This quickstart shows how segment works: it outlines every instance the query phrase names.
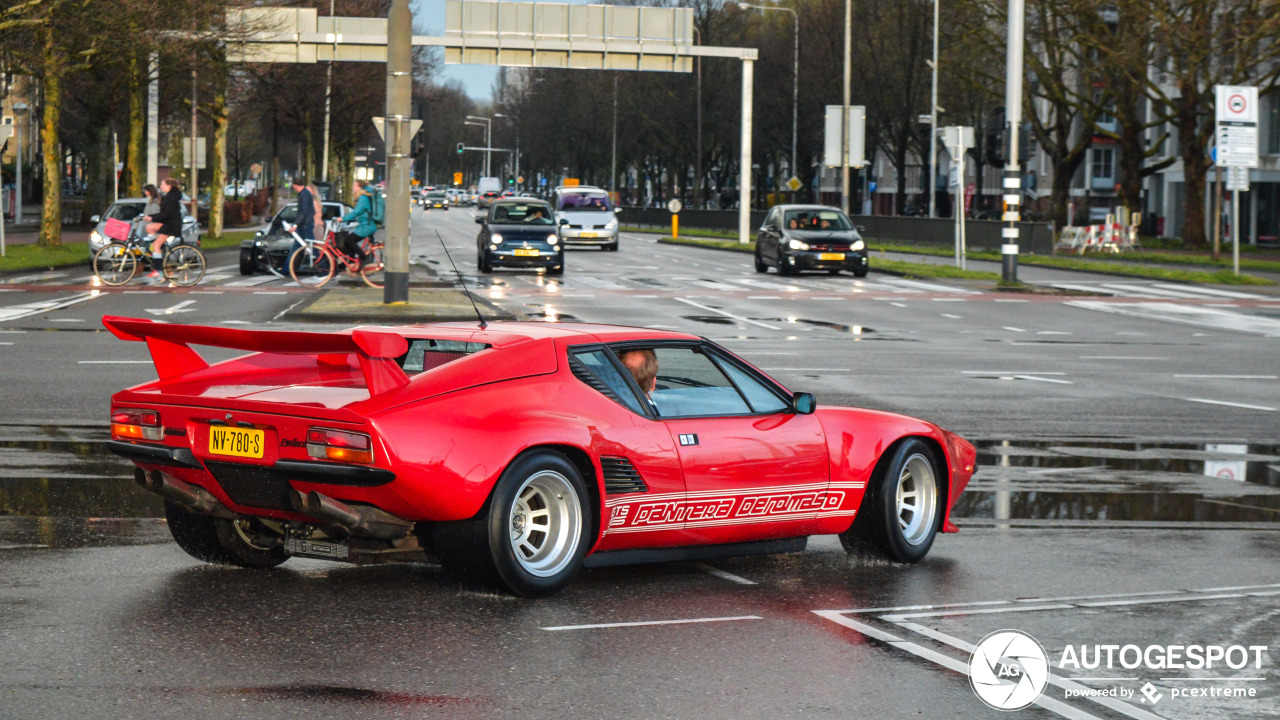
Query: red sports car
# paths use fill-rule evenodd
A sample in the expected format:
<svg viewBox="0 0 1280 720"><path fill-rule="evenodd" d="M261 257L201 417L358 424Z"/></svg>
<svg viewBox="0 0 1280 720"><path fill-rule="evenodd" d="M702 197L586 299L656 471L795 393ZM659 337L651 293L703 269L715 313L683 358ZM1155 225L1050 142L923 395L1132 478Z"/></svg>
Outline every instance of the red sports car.
<svg viewBox="0 0 1280 720"><path fill-rule="evenodd" d="M111 407L112 451L135 462L137 482L164 497L169 528L180 547L201 561L266 568L297 556L365 563L438 560L452 571L487 574L516 596L545 596L564 587L581 567L799 550L812 534L839 534L846 548L871 547L893 561L913 563L925 557L938 531L956 532L947 515L974 472L975 448L961 437L918 419L872 410L816 406L813 394L791 391L737 356L707 339L675 332L587 324L454 323L320 333L201 327L107 316L103 322L119 339L147 342L159 379L114 394ZM210 366L192 345L253 351Z"/></svg>

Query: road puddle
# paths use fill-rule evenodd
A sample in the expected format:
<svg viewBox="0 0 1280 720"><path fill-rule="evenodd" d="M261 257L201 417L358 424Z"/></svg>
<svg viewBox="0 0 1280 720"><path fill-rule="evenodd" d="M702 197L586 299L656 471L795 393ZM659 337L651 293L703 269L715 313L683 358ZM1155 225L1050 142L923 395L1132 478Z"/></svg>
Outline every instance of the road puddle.
<svg viewBox="0 0 1280 720"><path fill-rule="evenodd" d="M1028 520L1131 521L1230 523L1280 523L1280 446L1270 444L1163 442L1116 440L1024 441L978 441L978 473L955 507L956 518Z"/></svg>

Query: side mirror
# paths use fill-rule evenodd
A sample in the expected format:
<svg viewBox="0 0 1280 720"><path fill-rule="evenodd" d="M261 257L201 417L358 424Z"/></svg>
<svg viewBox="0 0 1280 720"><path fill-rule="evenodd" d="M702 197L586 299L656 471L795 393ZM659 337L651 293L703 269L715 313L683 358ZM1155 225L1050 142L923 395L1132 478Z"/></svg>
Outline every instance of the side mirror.
<svg viewBox="0 0 1280 720"><path fill-rule="evenodd" d="M613 210L614 213L619 214L623 211L621 207L615 207Z"/></svg>
<svg viewBox="0 0 1280 720"><path fill-rule="evenodd" d="M867 231L866 230L865 226L861 225L857 225L856 224L855 229L859 234L863 234Z"/></svg>
<svg viewBox="0 0 1280 720"><path fill-rule="evenodd" d="M102 216L94 214L96 215L91 216L91 222L96 223L100 222L101 221L101 217Z"/></svg>
<svg viewBox="0 0 1280 720"><path fill-rule="evenodd" d="M560 218L558 222L559 226L567 226L570 224L569 223L568 219L562 218Z"/></svg>
<svg viewBox="0 0 1280 720"><path fill-rule="evenodd" d="M812 393L804 392L798 392L793 395L792 402L793 411L797 414L805 415L814 413L816 407L816 401L815 397Z"/></svg>
<svg viewBox="0 0 1280 720"><path fill-rule="evenodd" d="M485 216L475 216L475 223L484 225L485 221Z"/></svg>

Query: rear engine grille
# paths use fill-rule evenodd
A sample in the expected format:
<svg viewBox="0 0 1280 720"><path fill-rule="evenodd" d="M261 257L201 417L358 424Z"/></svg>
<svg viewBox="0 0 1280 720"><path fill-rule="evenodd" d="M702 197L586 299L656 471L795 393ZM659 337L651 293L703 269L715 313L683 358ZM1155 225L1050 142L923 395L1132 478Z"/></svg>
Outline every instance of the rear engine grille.
<svg viewBox="0 0 1280 720"><path fill-rule="evenodd" d="M601 457L601 463L605 481L606 495L613 495L648 491L646 483L628 459L616 457Z"/></svg>
<svg viewBox="0 0 1280 720"><path fill-rule="evenodd" d="M205 465L234 503L246 506L286 510L291 509L290 496L292 489L285 475L268 467L238 463L206 461Z"/></svg>

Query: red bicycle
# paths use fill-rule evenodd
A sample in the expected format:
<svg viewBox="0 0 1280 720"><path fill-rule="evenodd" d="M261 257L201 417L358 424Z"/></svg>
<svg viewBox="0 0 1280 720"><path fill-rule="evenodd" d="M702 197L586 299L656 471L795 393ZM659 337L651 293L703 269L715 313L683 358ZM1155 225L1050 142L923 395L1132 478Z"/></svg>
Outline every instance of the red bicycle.
<svg viewBox="0 0 1280 720"><path fill-rule="evenodd" d="M327 222L324 240L305 240L296 233L296 225L287 228L301 246L290 255L288 266L291 277L301 285L309 287L322 287L333 277L340 262L350 274L358 273L367 285L379 289L385 286L384 274L385 270L384 244L373 241L372 236L361 239L360 247L364 254L364 260L347 254L336 245L336 233L341 227L341 222L336 219Z"/></svg>

